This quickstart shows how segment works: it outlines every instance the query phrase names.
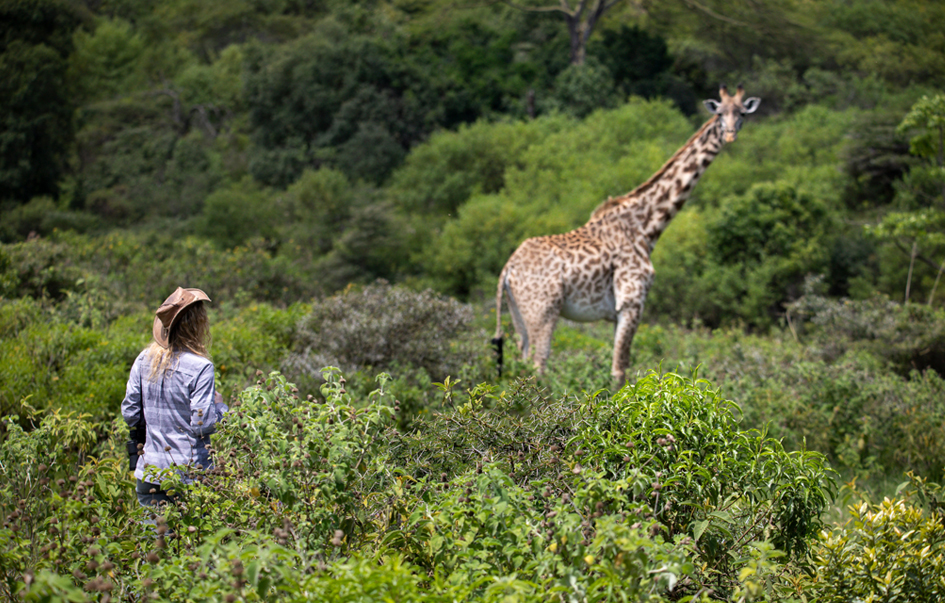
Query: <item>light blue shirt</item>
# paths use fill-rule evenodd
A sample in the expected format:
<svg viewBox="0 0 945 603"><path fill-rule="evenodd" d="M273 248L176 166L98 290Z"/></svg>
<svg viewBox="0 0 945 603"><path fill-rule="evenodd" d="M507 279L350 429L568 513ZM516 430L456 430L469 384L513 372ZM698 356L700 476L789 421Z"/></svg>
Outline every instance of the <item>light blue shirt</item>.
<svg viewBox="0 0 945 603"><path fill-rule="evenodd" d="M153 469L165 469L175 466L189 466L195 468L209 469L211 464L210 452L206 450L217 423L227 409L226 405L215 403L214 367L211 361L201 356L185 351L174 358L165 374L149 382L150 362L146 348L137 358L132 367L121 407L122 415L130 428L138 425L143 410L147 426L143 457L139 456L134 476L144 481L160 484L161 478L153 475Z"/></svg>

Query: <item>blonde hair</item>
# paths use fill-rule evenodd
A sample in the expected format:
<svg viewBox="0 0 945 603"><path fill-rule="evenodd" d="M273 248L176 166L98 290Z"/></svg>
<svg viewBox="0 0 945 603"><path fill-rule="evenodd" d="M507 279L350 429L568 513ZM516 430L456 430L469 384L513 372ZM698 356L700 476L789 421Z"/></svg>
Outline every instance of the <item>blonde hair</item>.
<svg viewBox="0 0 945 603"><path fill-rule="evenodd" d="M203 302L199 301L187 307L181 311L171 328L168 338L168 347L164 348L154 341L149 345L147 352L150 360L150 372L148 380L153 382L170 370L173 362L181 352L188 351L205 358L210 359L209 349L212 343L209 326L208 314Z"/></svg>

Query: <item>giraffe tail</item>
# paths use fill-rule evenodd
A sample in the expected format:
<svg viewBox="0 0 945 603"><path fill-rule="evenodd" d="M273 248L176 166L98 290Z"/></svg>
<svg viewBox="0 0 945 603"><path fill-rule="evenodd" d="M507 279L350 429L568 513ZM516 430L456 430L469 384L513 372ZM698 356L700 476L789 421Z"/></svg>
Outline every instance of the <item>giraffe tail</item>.
<svg viewBox="0 0 945 603"><path fill-rule="evenodd" d="M496 303L497 326L495 336L491 339L491 343L495 350L498 376L501 379L503 366L503 350L504 338L502 328L501 314L503 293L506 285L507 265L501 272L497 286Z"/></svg>

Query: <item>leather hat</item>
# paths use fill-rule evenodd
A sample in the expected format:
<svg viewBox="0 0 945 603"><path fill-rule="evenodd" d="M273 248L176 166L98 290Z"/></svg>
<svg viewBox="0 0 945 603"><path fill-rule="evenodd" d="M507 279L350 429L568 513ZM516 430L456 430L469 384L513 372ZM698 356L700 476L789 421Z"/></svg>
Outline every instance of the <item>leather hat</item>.
<svg viewBox="0 0 945 603"><path fill-rule="evenodd" d="M205 292L196 288L184 288L178 287L163 303L156 311L153 326L153 335L155 340L161 347L168 348L170 330L181 312L188 306L199 301L211 301Z"/></svg>

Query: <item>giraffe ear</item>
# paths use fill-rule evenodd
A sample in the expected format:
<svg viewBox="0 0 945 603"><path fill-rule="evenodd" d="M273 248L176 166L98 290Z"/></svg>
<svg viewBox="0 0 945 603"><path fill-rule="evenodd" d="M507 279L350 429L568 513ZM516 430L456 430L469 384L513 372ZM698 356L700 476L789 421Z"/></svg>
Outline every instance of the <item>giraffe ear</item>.
<svg viewBox="0 0 945 603"><path fill-rule="evenodd" d="M714 114L718 114L720 112L721 106L717 101L709 99L710 100L704 100L704 106L708 109L710 113Z"/></svg>
<svg viewBox="0 0 945 603"><path fill-rule="evenodd" d="M747 114L755 112L760 104L761 99L757 97L752 97L743 101L743 108L742 113Z"/></svg>

